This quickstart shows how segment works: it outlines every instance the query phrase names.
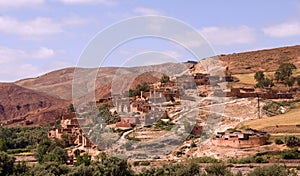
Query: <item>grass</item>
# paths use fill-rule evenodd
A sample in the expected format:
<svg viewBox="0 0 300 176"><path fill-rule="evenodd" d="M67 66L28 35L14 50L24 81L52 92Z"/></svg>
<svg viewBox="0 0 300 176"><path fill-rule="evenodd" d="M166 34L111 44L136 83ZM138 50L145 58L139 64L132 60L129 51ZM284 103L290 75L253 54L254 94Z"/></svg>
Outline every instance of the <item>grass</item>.
<svg viewBox="0 0 300 176"><path fill-rule="evenodd" d="M239 79L240 80L239 83L249 84L251 85L255 85L256 83L255 79L254 78L254 73L250 73L252 74L240 74L232 75L235 77Z"/></svg>
<svg viewBox="0 0 300 176"><path fill-rule="evenodd" d="M265 118L253 120L245 122L238 126L245 126L256 129L260 129L271 126L282 125L295 125L299 124L300 120L300 107L298 104L298 106L292 109L286 113L272 117Z"/></svg>
<svg viewBox="0 0 300 176"><path fill-rule="evenodd" d="M240 80L239 83L254 85L256 84L256 82L254 78L255 73L251 73L247 74L240 74L232 75L235 77L239 79ZM293 76L300 76L300 68L296 69L293 73ZM274 76L274 72L264 72L265 76L269 77L273 77Z"/></svg>

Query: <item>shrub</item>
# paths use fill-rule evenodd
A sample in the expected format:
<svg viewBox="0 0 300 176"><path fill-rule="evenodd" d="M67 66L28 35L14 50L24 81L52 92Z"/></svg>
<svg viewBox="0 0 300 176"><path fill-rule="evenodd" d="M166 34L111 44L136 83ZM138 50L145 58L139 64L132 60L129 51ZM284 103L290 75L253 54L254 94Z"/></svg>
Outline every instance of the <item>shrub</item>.
<svg viewBox="0 0 300 176"><path fill-rule="evenodd" d="M148 161L141 161L140 164L142 166L149 166L151 163Z"/></svg>
<svg viewBox="0 0 300 176"><path fill-rule="evenodd" d="M252 172L248 173L248 176L284 176L288 175L288 171L286 171L286 170L283 166L277 165L272 165L274 166L259 167L255 168Z"/></svg>
<svg viewBox="0 0 300 176"><path fill-rule="evenodd" d="M299 159L300 155L298 150L296 149L292 149L288 150L283 150L281 154L283 159Z"/></svg>
<svg viewBox="0 0 300 176"><path fill-rule="evenodd" d="M215 164L214 164L210 166L205 167L205 171L206 171L208 175L224 176L229 175L233 175L229 169L228 170L227 166L222 163L221 164L219 163Z"/></svg>
<svg viewBox="0 0 300 176"><path fill-rule="evenodd" d="M197 158L193 158L192 160L197 163L219 163L220 161L218 159L210 157L201 157Z"/></svg>
<svg viewBox="0 0 300 176"><path fill-rule="evenodd" d="M275 144L280 145L285 143L280 139L276 138L275 140Z"/></svg>
<svg viewBox="0 0 300 176"><path fill-rule="evenodd" d="M298 137L294 136L286 136L284 142L285 140L285 144L289 147L295 147L300 145L300 139Z"/></svg>

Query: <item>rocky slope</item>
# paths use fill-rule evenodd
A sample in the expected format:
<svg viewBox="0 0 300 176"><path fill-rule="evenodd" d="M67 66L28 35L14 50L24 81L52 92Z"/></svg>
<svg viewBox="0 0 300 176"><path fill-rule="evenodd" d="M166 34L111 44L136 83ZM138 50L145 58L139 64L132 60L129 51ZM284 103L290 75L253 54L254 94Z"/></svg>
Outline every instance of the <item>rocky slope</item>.
<svg viewBox="0 0 300 176"><path fill-rule="evenodd" d="M52 123L56 121L66 110L69 104L69 102L61 99L50 96L45 94L21 87L11 83L2 83L0 86L1 93L0 96L0 122L3 124L17 124L21 122L23 123L26 121L30 124L43 124Z"/></svg>

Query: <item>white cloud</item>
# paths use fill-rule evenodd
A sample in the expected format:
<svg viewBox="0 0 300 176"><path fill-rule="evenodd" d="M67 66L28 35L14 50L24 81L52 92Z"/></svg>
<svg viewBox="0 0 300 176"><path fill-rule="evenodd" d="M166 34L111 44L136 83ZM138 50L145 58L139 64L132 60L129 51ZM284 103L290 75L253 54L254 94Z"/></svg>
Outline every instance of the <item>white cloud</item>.
<svg viewBox="0 0 300 176"><path fill-rule="evenodd" d="M45 1L43 0L12 0L14 1L10 0L0 0L0 8L12 8L27 7L38 6L43 5Z"/></svg>
<svg viewBox="0 0 300 176"><path fill-rule="evenodd" d="M14 18L4 16L0 17L0 32L5 33L11 34L15 34L21 36L25 38L38 38L42 36L45 36L59 33L63 32L61 25L49 18L43 18L39 17L33 20L25 21L20 21Z"/></svg>
<svg viewBox="0 0 300 176"><path fill-rule="evenodd" d="M14 61L23 61L27 59L46 59L51 58L55 56L55 51L46 47L42 47L37 50L33 51L26 51L18 49L9 48L0 46L0 63L3 64L8 63Z"/></svg>
<svg viewBox="0 0 300 176"><path fill-rule="evenodd" d="M0 81L11 81L22 78L32 77L45 72L46 71L37 66L30 63L30 59L44 59L49 58L54 56L54 51L48 48L42 47L40 49L33 51L27 51L23 50L4 47L0 46Z"/></svg>
<svg viewBox="0 0 300 176"><path fill-rule="evenodd" d="M55 56L55 54L54 50L44 47L41 47L40 49L29 54L29 56L33 57L31 58L46 59L51 58Z"/></svg>
<svg viewBox="0 0 300 176"><path fill-rule="evenodd" d="M23 21L13 18L5 16L0 16L0 32L8 34L14 34L26 39L42 39L49 36L65 32L64 27L68 26L72 26L85 24L88 20L84 21L86 20L84 18L76 17L65 18L61 20L55 20L51 18L38 17L32 20Z"/></svg>
<svg viewBox="0 0 300 176"><path fill-rule="evenodd" d="M112 0L55 0L66 4L80 4L84 5L93 4L101 4L109 6L117 4L116 3L116 2Z"/></svg>
<svg viewBox="0 0 300 176"><path fill-rule="evenodd" d="M262 29L265 35L272 37L278 37L276 38L287 37L300 36L300 22L296 21L289 21L291 22L287 22L270 26L266 27Z"/></svg>
<svg viewBox="0 0 300 176"><path fill-rule="evenodd" d="M229 27L231 28L223 27L205 27L199 30L199 31L210 43L218 45L224 45L243 44L252 43L256 41L256 34L255 30L247 26L241 26L237 27Z"/></svg>
<svg viewBox="0 0 300 176"><path fill-rule="evenodd" d="M144 15L163 15L163 12L161 10L149 8L142 7L138 7L134 9L133 12L137 14Z"/></svg>

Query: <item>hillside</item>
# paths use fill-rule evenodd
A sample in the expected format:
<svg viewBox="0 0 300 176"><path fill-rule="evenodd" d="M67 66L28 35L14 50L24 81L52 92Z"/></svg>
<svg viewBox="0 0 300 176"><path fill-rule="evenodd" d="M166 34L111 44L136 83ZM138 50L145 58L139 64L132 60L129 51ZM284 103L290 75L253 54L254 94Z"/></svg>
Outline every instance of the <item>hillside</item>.
<svg viewBox="0 0 300 176"><path fill-rule="evenodd" d="M192 63L164 63L166 64L144 66L138 67L125 68L113 67L91 68L68 68L54 71L35 78L31 78L18 81L13 84L1 84L0 89L2 94L0 110L0 120L8 120L16 118L33 117L38 121L45 122L42 120L37 120L40 117L45 120L46 115L40 115L46 112L52 112L56 115L63 111L62 107L65 107L71 103L72 95L72 87L74 71L76 69L85 79L80 80L80 84L85 84L93 75L98 74L95 81L96 93L96 99L110 96L111 91L123 91L134 87L143 82L152 83L158 81L163 74L173 75L181 72L191 67ZM245 83L253 84L253 73L259 70L271 72L277 69L281 62L292 62L300 69L300 46L286 47L264 50L218 56L213 58L203 60L194 66L193 73L203 72L208 63L213 68L216 64L218 58L224 67L224 71L227 66L230 72L240 78L244 78ZM43 99L47 102L45 107L41 108L38 106L38 102ZM89 85L88 91L93 92L93 86ZM22 110L15 110L19 103ZM27 106L31 107L26 111ZM4 107L5 112L1 112Z"/></svg>
<svg viewBox="0 0 300 176"><path fill-rule="evenodd" d="M300 46L296 46L284 47L280 48L270 49L255 51L240 53L225 55L221 55L217 58L222 61L224 68L228 67L230 72L234 74L253 73L257 71L275 71L281 63L286 62L290 62L296 65L297 68L300 68Z"/></svg>
<svg viewBox="0 0 300 176"><path fill-rule="evenodd" d="M21 87L14 84L8 83L2 83L0 86L1 93L0 96L0 122L3 124L7 124L23 122L28 121L29 124L43 124L52 123L56 121L66 110L69 104L67 101L52 97L43 93L36 92L32 90Z"/></svg>
<svg viewBox="0 0 300 176"><path fill-rule="evenodd" d="M119 87L121 91L134 87L138 84L145 82L152 83L160 79L163 73L172 75L181 72L185 70L191 66L191 64L171 63L165 63L165 64L145 66L139 67L124 68L112 67L102 67L98 69L92 68L78 68L76 71L85 77L87 80L82 79L79 84L83 84L93 76L91 75L97 74L97 77L95 81L96 93L97 99L107 96L110 92L112 82L114 82L114 85ZM51 96L66 100L72 100L72 87L73 75L75 68L67 68L65 69L57 70L35 78L26 79L18 81L15 84L32 90L45 93Z"/></svg>

